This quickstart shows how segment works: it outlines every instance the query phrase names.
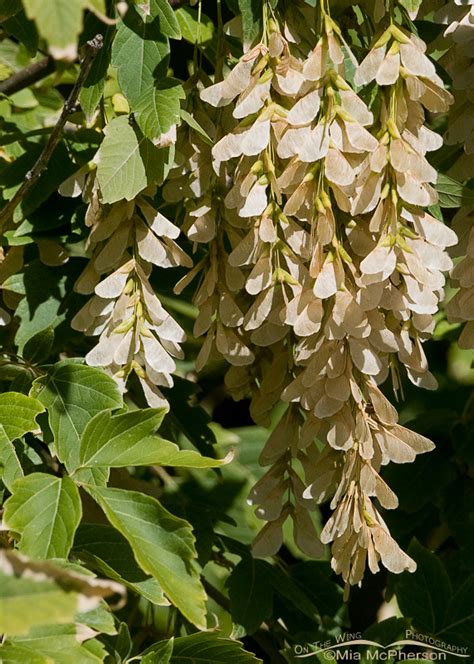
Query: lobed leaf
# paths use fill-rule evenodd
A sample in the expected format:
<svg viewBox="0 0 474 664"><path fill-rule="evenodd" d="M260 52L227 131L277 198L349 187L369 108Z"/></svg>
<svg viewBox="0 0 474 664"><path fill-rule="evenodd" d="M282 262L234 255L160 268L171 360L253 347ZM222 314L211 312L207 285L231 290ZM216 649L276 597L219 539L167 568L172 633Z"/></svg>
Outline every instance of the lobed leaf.
<svg viewBox="0 0 474 664"><path fill-rule="evenodd" d="M172 8L167 0L150 0L150 14L151 18L157 18L159 23L160 31L165 36L175 39L181 39L181 31L179 23Z"/></svg>
<svg viewBox="0 0 474 664"><path fill-rule="evenodd" d="M203 456L192 450L182 450L174 443L152 435L159 426L166 413L166 409L144 409L113 415L108 410L97 414L88 424L81 439L78 468L97 467L119 467L152 465L199 468L213 468L226 464L232 458L232 454L221 460Z"/></svg>
<svg viewBox="0 0 474 664"><path fill-rule="evenodd" d="M118 26L116 35L112 45L111 63L117 70L119 85L133 110L139 99L148 91L154 87L158 68L165 73L169 51L168 39L155 30L140 17L136 9L130 8L124 19Z"/></svg>
<svg viewBox="0 0 474 664"><path fill-rule="evenodd" d="M165 133L180 120L180 101L183 97L183 91L182 87L178 82L171 79L166 79L160 85L163 87L153 88L148 90L138 99L134 108L134 114L138 125L144 135L151 140L157 139L161 134Z"/></svg>
<svg viewBox="0 0 474 664"><path fill-rule="evenodd" d="M11 491L12 485L15 480L23 476L23 470L15 449L14 445L6 434L3 426L0 424L0 468L1 472L0 476L4 485Z"/></svg>
<svg viewBox="0 0 474 664"><path fill-rule="evenodd" d="M73 622L75 613L78 609L78 594L70 592L66 593L52 580L30 577L24 578L6 575L0 568L0 600L2 604L2 610L0 614L0 632L9 635L26 634L32 626L66 623Z"/></svg>
<svg viewBox="0 0 474 664"><path fill-rule="evenodd" d="M206 45L207 43L211 42L214 36L214 25L211 19L205 14L201 15L201 21L198 20L198 13L193 7L181 7L175 12L183 38L192 44Z"/></svg>
<svg viewBox="0 0 474 664"><path fill-rule="evenodd" d="M48 375L40 377L34 381L31 391L31 395L36 397L48 410L49 424L53 433L56 451L59 459L69 467L75 467L79 458L80 438L89 420L99 412L105 409L122 407L122 398L115 381L100 369L89 367L72 360L64 360L54 365Z"/></svg>
<svg viewBox="0 0 474 664"><path fill-rule="evenodd" d="M443 174L439 173L436 185L436 190L438 194L438 203L441 208L457 208L474 204L474 190L470 189L463 184Z"/></svg>
<svg viewBox="0 0 474 664"><path fill-rule="evenodd" d="M396 580L395 590L398 603L404 615L410 617L415 628L430 633L437 633L444 624L446 608L452 596L451 583L442 563L437 557L414 540L408 549L408 554L416 561L417 569L413 574L403 573Z"/></svg>
<svg viewBox="0 0 474 664"><path fill-rule="evenodd" d="M128 542L115 528L104 524L80 524L75 537L73 551L75 556L87 563L89 567L102 575L126 586L131 590L141 595L154 604L165 606L169 605L169 601L164 597L162 589L156 579L146 574L139 566L134 557L133 551Z"/></svg>
<svg viewBox="0 0 474 664"><path fill-rule="evenodd" d="M73 624L66 625L42 626L33 628L28 634L14 637L7 640L0 650L0 655L3 663L20 664L62 664L103 664L106 654L105 646L98 639L89 639L81 643L78 638L78 628Z"/></svg>
<svg viewBox="0 0 474 664"><path fill-rule="evenodd" d="M223 637L215 633L209 632L195 634L188 636L176 638L172 641L158 643L148 649L144 655L156 653L165 653L169 657L170 643L172 643L172 651L171 656L168 660L170 664L186 664L192 662L196 664L256 664L261 661L253 654L245 650L240 642L232 639ZM148 659L149 662L158 661L157 659Z"/></svg>
<svg viewBox="0 0 474 664"><path fill-rule="evenodd" d="M82 508L78 489L72 480L67 477L60 478L42 473L34 473L18 479L12 484L12 494L4 504L4 527L19 533L21 537L18 547L19 551L33 557L42 559L49 558L66 558L72 546L75 531L79 524L82 514Z"/></svg>
<svg viewBox="0 0 474 664"><path fill-rule="evenodd" d="M72 2L68 0L24 0L23 4L27 17L34 20L41 35L47 42L51 53L56 59L73 61L77 54L77 40L82 28L83 12L88 4L88 0L76 0Z"/></svg>
<svg viewBox="0 0 474 664"><path fill-rule="evenodd" d="M38 399L16 392L7 392L0 395L0 421L5 434L10 441L22 437L25 433L34 431L39 428L36 420L37 416L45 410L44 406Z"/></svg>
<svg viewBox="0 0 474 664"><path fill-rule="evenodd" d="M171 601L190 622L201 628L206 627L205 593L199 577L199 571L196 561L195 539L189 523L172 515L153 497L138 492L112 488L87 487L88 492L100 506L110 522L128 541L134 552L135 558L143 570L155 578Z"/></svg>

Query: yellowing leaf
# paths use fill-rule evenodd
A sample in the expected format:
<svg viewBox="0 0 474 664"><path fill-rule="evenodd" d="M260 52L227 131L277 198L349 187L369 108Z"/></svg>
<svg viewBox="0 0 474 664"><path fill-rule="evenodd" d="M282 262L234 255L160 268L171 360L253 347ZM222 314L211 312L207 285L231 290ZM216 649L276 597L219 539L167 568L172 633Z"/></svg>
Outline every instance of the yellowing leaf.
<svg viewBox="0 0 474 664"><path fill-rule="evenodd" d="M39 625L73 622L74 616L78 608L78 596L74 593L66 593L52 581L47 579L41 580L29 577L24 579L20 578L10 577L0 571L0 598L2 605L2 610L0 614L0 629L2 633L10 635L27 633L32 626Z"/></svg>
<svg viewBox="0 0 474 664"><path fill-rule="evenodd" d="M140 141L126 116L120 116L111 121L104 130L105 137L100 147L98 154L99 161L97 171L97 175L104 203L112 203L122 199L131 200L135 198L139 192L147 187L147 178L145 165L140 152Z"/></svg>

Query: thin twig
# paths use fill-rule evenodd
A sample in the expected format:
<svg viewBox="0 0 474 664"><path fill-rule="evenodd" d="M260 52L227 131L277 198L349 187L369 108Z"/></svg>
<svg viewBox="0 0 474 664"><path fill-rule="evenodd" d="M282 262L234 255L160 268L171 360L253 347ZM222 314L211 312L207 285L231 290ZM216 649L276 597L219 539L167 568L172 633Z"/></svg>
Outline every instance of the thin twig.
<svg viewBox="0 0 474 664"><path fill-rule="evenodd" d="M82 61L80 71L75 84L68 98L65 102L59 118L51 133L47 143L38 159L31 170L26 175L25 180L13 197L5 206L0 213L0 229L3 223L9 219L18 205L25 197L37 181L40 176L46 168L51 157L60 140L63 129L67 121L69 115L76 105L80 90L86 79L95 58L103 43L103 37L99 34L93 39L87 42L86 49L86 53Z"/></svg>
<svg viewBox="0 0 474 664"><path fill-rule="evenodd" d="M0 93L7 95L11 95L39 81L55 71L56 66L55 61L52 57L48 56L42 60L32 64L22 69L0 83Z"/></svg>

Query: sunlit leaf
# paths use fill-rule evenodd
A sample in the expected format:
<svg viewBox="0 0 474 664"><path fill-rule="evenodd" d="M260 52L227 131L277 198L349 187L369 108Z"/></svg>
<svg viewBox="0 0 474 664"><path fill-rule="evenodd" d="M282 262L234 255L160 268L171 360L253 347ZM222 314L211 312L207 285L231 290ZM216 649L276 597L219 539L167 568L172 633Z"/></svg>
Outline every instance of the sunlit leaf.
<svg viewBox="0 0 474 664"><path fill-rule="evenodd" d="M58 59L73 60L77 54L77 39L82 27L83 11L87 5L87 0L76 0L72 2L68 0L24 0L24 5L27 16L35 21L41 36L45 38L48 44L51 54Z"/></svg>
<svg viewBox="0 0 474 664"><path fill-rule="evenodd" d="M50 373L37 379L32 386L31 394L47 407L50 427L53 433L58 456L63 463L73 466L79 456L80 438L89 420L97 413L108 408L118 408L122 406L122 398L114 380L99 369L86 366L70 360L65 360L58 363L51 369Z"/></svg>
<svg viewBox="0 0 474 664"><path fill-rule="evenodd" d="M156 578L171 601L189 621L201 628L205 627L205 603L206 595L200 581L199 570L196 561L195 540L190 526L187 522L172 515L154 498L137 492L120 489L88 487L88 491L101 507L112 525L128 540L134 552L135 558L143 570Z"/></svg>
<svg viewBox="0 0 474 664"><path fill-rule="evenodd" d="M71 548L75 531L83 514L78 489L72 480L67 477L60 478L42 473L33 473L15 481L12 486L12 496L5 502L4 513L4 526L20 534L19 550L32 557L41 558L66 558Z"/></svg>

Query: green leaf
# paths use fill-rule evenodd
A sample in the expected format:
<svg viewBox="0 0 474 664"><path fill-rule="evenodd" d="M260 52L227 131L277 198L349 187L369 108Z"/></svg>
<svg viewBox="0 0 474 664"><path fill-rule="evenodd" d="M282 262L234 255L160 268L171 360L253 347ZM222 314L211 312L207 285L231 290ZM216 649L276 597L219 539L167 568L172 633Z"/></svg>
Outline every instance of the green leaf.
<svg viewBox="0 0 474 664"><path fill-rule="evenodd" d="M31 56L35 56L38 48L39 36L34 22L27 19L25 12L22 10L9 18L2 23L2 27L5 32L19 40L26 48Z"/></svg>
<svg viewBox="0 0 474 664"><path fill-rule="evenodd" d="M268 563L248 556L240 561L229 576L227 583L231 605L231 610L234 621L243 626L250 635L260 627L261 623L268 619L272 615L273 602L272 566Z"/></svg>
<svg viewBox="0 0 474 664"><path fill-rule="evenodd" d="M167 131L179 121L180 113L180 101L184 95L182 86L176 81L170 79L166 79L159 84L164 87L149 89L138 99L134 108L134 116L143 134L152 141Z"/></svg>
<svg viewBox="0 0 474 664"><path fill-rule="evenodd" d="M422 0L398 0L398 3L408 11L408 12L412 12L418 10L422 3Z"/></svg>
<svg viewBox="0 0 474 664"><path fill-rule="evenodd" d="M123 401L117 385L113 379L100 369L89 367L71 360L65 360L54 365L49 374L35 380L31 390L31 395L36 397L48 410L49 424L53 433L57 455L62 462L71 467L76 467L79 458L80 438L89 420L99 412L105 409L121 408Z"/></svg>
<svg viewBox="0 0 474 664"><path fill-rule="evenodd" d="M140 152L147 174L148 184L162 184L168 175L174 163L175 145L163 148L158 148L149 140L140 134Z"/></svg>
<svg viewBox="0 0 474 664"><path fill-rule="evenodd" d="M22 10L22 5L21 0L0 0L0 22L4 21L18 13Z"/></svg>
<svg viewBox="0 0 474 664"><path fill-rule="evenodd" d="M0 423L0 476L3 483L7 488L11 492L13 482L24 475L23 470L19 460L14 446L6 434L3 426Z"/></svg>
<svg viewBox="0 0 474 664"><path fill-rule="evenodd" d="M342 590L340 586L331 579L331 571L330 564L325 561L306 561L292 565L289 571L292 579L297 583L300 588L304 588L305 593L318 609L321 616L326 616L333 617L340 610L342 599Z"/></svg>
<svg viewBox="0 0 474 664"><path fill-rule="evenodd" d="M128 491L121 489L88 487L88 491L101 507L112 525L129 541L137 561L144 571L156 578L170 600L190 622L201 628L206 627L205 593L200 580L199 571L196 561L195 540L190 526L187 522L172 515L154 498L134 491Z"/></svg>
<svg viewBox="0 0 474 664"><path fill-rule="evenodd" d="M71 153L64 141L61 141L57 146L48 162L48 167L44 170L37 183L24 198L21 203L21 210L25 215L29 215L48 200L48 206L51 201L50 196L56 192L60 184L67 178L77 171L77 165L72 158ZM49 94L56 92L59 98L54 94L46 102L49 106L51 103L52 109L59 110L64 102L63 98L52 88ZM65 265L60 268L66 276L72 266ZM41 151L42 147L41 143L35 145L35 150ZM54 270L56 281L61 272L57 269ZM28 148L28 156L33 152L33 148ZM40 93L36 93L37 98Z"/></svg>
<svg viewBox="0 0 474 664"><path fill-rule="evenodd" d="M190 127L199 133L204 142L211 146L215 145L214 143L207 133L191 114L186 111L187 110L182 109L180 113L183 121Z"/></svg>
<svg viewBox="0 0 474 664"><path fill-rule="evenodd" d="M215 28L213 21L205 14L201 14L201 18L200 22L198 11L190 7L180 7L175 13L184 39L192 44L196 44L203 45L207 44L213 40Z"/></svg>
<svg viewBox="0 0 474 664"><path fill-rule="evenodd" d="M79 100L82 108L87 117L91 118L97 107L103 95L107 73L111 58L111 46L115 33L115 26L108 26L104 33L104 38L103 45L97 54L82 88L79 95Z"/></svg>
<svg viewBox="0 0 474 664"><path fill-rule="evenodd" d="M48 327L36 334L27 341L23 350L23 358L31 364L38 364L45 361L49 357L54 341L55 334L53 327Z"/></svg>
<svg viewBox="0 0 474 664"><path fill-rule="evenodd" d="M363 638L376 641L383 645L388 645L394 641L401 638L405 635L405 631L410 627L410 622L405 618L392 617L370 626L363 634Z"/></svg>
<svg viewBox="0 0 474 664"><path fill-rule="evenodd" d="M58 637L58 642L63 641L63 636L69 634L78 636L76 624L93 626L98 630L116 634L113 624L113 618L103 598L112 595L124 595L124 588L115 583L85 575L80 567L64 561L43 561L31 560L11 550L0 550L0 599L2 603L0 614L0 630L10 637L6 647L0 650L1 662L35 662L45 642L36 640L45 637ZM51 659L52 653L48 653L47 664L53 661L76 662L74 655L83 655L74 651L75 645L70 638L64 645L72 645L71 660L66 660L68 652L59 652ZM91 661L90 654L102 655L101 645L96 642L87 642L87 661ZM90 609L84 613L79 613L84 604ZM101 656L98 661L104 661Z"/></svg>
<svg viewBox="0 0 474 664"><path fill-rule="evenodd" d="M275 596L282 598L285 604L291 603L295 609L299 611L312 621L317 622L319 619L320 612L314 602L308 589L305 585L300 583L294 578L286 570L274 564L271 568L272 582ZM336 588L338 588L337 584L331 583Z"/></svg>
<svg viewBox="0 0 474 664"><path fill-rule="evenodd" d="M137 410L114 415L109 411L100 412L86 425L81 441L79 459L80 467L102 466L121 467L132 465L150 465L147 459L153 456L153 450L150 450L150 443L155 440L159 446L160 438L148 439L159 427L166 412L165 408Z"/></svg>
<svg viewBox="0 0 474 664"><path fill-rule="evenodd" d="M57 59L74 60L77 54L77 41L82 28L83 11L87 5L87 0L49 0L24 0L23 4L27 17L34 20L41 35L48 43L51 54Z"/></svg>
<svg viewBox="0 0 474 664"><path fill-rule="evenodd" d="M238 0L238 3L242 18L242 22L243 36L245 41L252 42L260 35L262 27L262 4L261 0Z"/></svg>
<svg viewBox="0 0 474 664"><path fill-rule="evenodd" d="M166 412L165 409L148 409L112 415L109 410L99 413L86 425L81 441L79 461L79 468L92 467L120 467L153 465L204 468L216 467L227 463L228 459L218 460L203 456L191 450L180 450L178 446L171 442L152 435L160 425Z"/></svg>
<svg viewBox="0 0 474 664"><path fill-rule="evenodd" d="M122 21L118 26L117 33L112 45L112 64L117 70L120 88L130 104L133 112L139 99L148 91L154 87L158 66L166 74L167 63L169 52L169 44L167 39L154 30L150 24L143 21L135 9L131 7Z"/></svg>
<svg viewBox="0 0 474 664"><path fill-rule="evenodd" d="M103 203L113 203L123 199L132 200L146 187L148 183L145 165L140 152L140 142L127 116L120 116L113 119L104 129L104 139L99 149L98 155L99 161L97 169L97 176L101 191Z"/></svg>
<svg viewBox="0 0 474 664"><path fill-rule="evenodd" d="M125 538L116 530L108 525L98 524L90 525L86 524L80 526L76 534L73 548L74 554L87 563L90 568L111 579L125 585L133 591L141 595L154 604L167 606L169 602L164 598L163 592L156 579L146 574L138 565L134 557L133 551Z"/></svg>
<svg viewBox="0 0 474 664"><path fill-rule="evenodd" d="M42 473L34 473L18 479L13 484L13 494L5 503L4 519L5 527L19 533L21 537L18 549L29 556L42 559L47 558L66 558L72 546L74 534L82 515L82 507L78 490L74 482L67 477L60 478Z"/></svg>
<svg viewBox="0 0 474 664"><path fill-rule="evenodd" d="M436 633L440 630L444 623L447 606L451 599L452 591L450 580L442 563L437 556L419 544L415 538L408 548L408 554L417 562L417 570L413 573L403 572L395 581L395 590L399 606L404 616L412 619L413 626L423 632Z"/></svg>
<svg viewBox="0 0 474 664"><path fill-rule="evenodd" d="M163 391L170 404L170 411L168 417L180 432L182 432L195 447L200 452L205 455L215 457L214 445L216 444L216 437L209 425L210 418L207 412L200 406L192 406L190 403L197 387L189 381L179 377L175 377L173 388L164 388Z"/></svg>
<svg viewBox="0 0 474 664"><path fill-rule="evenodd" d="M216 459L202 455L192 450L182 450L175 444L169 441L154 437L144 441L150 447L154 445L156 450L150 450L149 459L154 459L145 464L142 462L141 464L135 463L126 465L152 465L189 468L216 468L227 464L232 460L233 456L232 452L222 459Z"/></svg>
<svg viewBox="0 0 474 664"><path fill-rule="evenodd" d="M34 431L39 428L36 420L37 416L45 410L43 404L35 398L20 393L12 392L7 392L0 395L0 421L6 435L10 441L22 437L25 433Z"/></svg>
<svg viewBox="0 0 474 664"><path fill-rule="evenodd" d="M150 16L153 18L157 18L159 22L160 32L164 35L176 39L181 39L181 32L179 23L172 8L167 0L150 0Z"/></svg>
<svg viewBox="0 0 474 664"><path fill-rule="evenodd" d="M461 183L443 174L439 173L436 185L436 189L439 199L439 206L442 208L457 208L474 204L474 190L470 189Z"/></svg>
<svg viewBox="0 0 474 664"><path fill-rule="evenodd" d="M20 302L15 313L21 322L15 337L15 341L21 354L24 354L24 347L28 342L53 324L59 325L65 318L65 311L61 301L65 294L65 278L59 278L52 289L45 298L43 289L42 294L43 300L37 299L35 290L41 285L45 290L47 281L38 281L36 286L29 287L28 297L23 298ZM38 276L46 271L39 270L35 271ZM31 306L31 301L36 301L37 306ZM62 314L58 316L58 312L62 308Z"/></svg>
<svg viewBox="0 0 474 664"><path fill-rule="evenodd" d="M384 646L387 646L396 641L404 638L407 630L411 627L410 621L406 618L402 618L392 617L370 626L363 634L363 639L374 641ZM377 652L380 652L380 648L369 646L361 661L366 664L373 661L377 661ZM390 658L385 662L392 662L397 660Z"/></svg>
<svg viewBox="0 0 474 664"><path fill-rule="evenodd" d="M242 643L233 639L222 637L214 633L205 632L189 635L191 636L179 637L174 639L172 655L169 661L172 664L256 664L262 660L255 658L255 655L244 650ZM168 642L161 642L150 647L143 655L153 652L157 645L161 645ZM148 661L157 663L161 661L158 657L157 659Z"/></svg>
<svg viewBox="0 0 474 664"><path fill-rule="evenodd" d="M374 624L367 628L363 634L363 638L372 641L376 641L382 645L387 646L405 636L406 630L410 628L410 621L406 618L397 618L393 617Z"/></svg>
<svg viewBox="0 0 474 664"><path fill-rule="evenodd" d="M471 477L458 474L455 482L445 488L442 497L442 516L443 522L449 524L449 529L457 545L469 561L468 569L474 572L474 511L472 507L474 504L474 484ZM466 422L465 426L466 428L465 434L468 438L463 443L470 446L472 455L472 426L470 422ZM460 439L462 434L456 430L455 434L456 439Z"/></svg>
<svg viewBox="0 0 474 664"><path fill-rule="evenodd" d="M12 94L10 98L12 103L16 108L25 109L29 109L34 108L38 106L38 101L32 91L27 87Z"/></svg>
<svg viewBox="0 0 474 664"><path fill-rule="evenodd" d="M170 664L171 658L173 652L174 642L174 638L172 638L167 641L162 642L153 646L153 650L144 655L141 659L141 664L155 664L158 662L161 664Z"/></svg>
<svg viewBox="0 0 474 664"><path fill-rule="evenodd" d="M438 634L445 642L468 647L472 653L474 650L474 605L473 601L474 593L474 575L471 574L453 595L447 607L445 624L442 630Z"/></svg>
<svg viewBox="0 0 474 664"><path fill-rule="evenodd" d="M102 16L105 15L106 11L106 0L87 0L87 7L93 12L97 12L101 14Z"/></svg>
<svg viewBox="0 0 474 664"><path fill-rule="evenodd" d="M74 481L78 484L88 484L100 486L106 486L110 476L110 467L95 467L93 468L83 468L79 469L74 472Z"/></svg>
<svg viewBox="0 0 474 664"><path fill-rule="evenodd" d="M399 465L393 463L385 472L384 479L400 498L400 509L411 514L417 513L424 505L437 502L443 489L448 486L456 477L456 466L451 458L452 450L441 447L434 454L419 455L413 463L405 464L404 473ZM426 413L427 426L423 426L422 418L410 421L409 426L428 437L447 432L443 435L448 436L457 413L453 410L442 411L440 407L435 410ZM421 482L423 486L423 492L418 491Z"/></svg>
<svg viewBox="0 0 474 664"><path fill-rule="evenodd" d="M0 648L0 655L2 664L50 664L51 660L42 655L34 652L28 648L16 645L17 646L7 645L2 645Z"/></svg>
<svg viewBox="0 0 474 664"><path fill-rule="evenodd" d="M242 560L232 571L227 582L232 611L232 615L237 623L243 626L249 634L256 631L264 621L271 616L275 597L279 599L286 605L291 604L297 610L316 623L319 619L319 612L303 585L289 575L284 569L261 560L257 560L245 553Z"/></svg>
<svg viewBox="0 0 474 664"><path fill-rule="evenodd" d="M102 600L99 606L89 611L76 613L74 620L76 624L84 625L99 633L113 635L117 634L114 617L110 611L107 604Z"/></svg>
<svg viewBox="0 0 474 664"><path fill-rule="evenodd" d="M122 621L120 622L118 632L116 636L112 637L106 635L102 635L101 640L106 646L109 653L113 653L116 662L130 662L129 657L131 657L133 646L129 629L126 623Z"/></svg>
<svg viewBox="0 0 474 664"><path fill-rule="evenodd" d="M67 308L64 301L69 289L72 289L72 277L77 277L71 273L71 266L67 265L60 268L45 266L38 259L28 264L22 273L14 275L5 281L4 288L27 295L19 301L15 314L21 321L15 336L15 340L20 354L24 354L24 349L27 342L48 328L56 328L67 318Z"/></svg>
<svg viewBox="0 0 474 664"><path fill-rule="evenodd" d="M0 654L3 662L10 662L30 664L36 661L35 657L42 656L45 660L37 660L49 664L72 664L103 664L106 654L105 647L96 639L90 639L81 643L78 640L77 627L72 624L33 628L26 636L18 636L8 639L5 646L0 650Z"/></svg>
<svg viewBox="0 0 474 664"><path fill-rule="evenodd" d="M429 213L437 219L442 222L444 222L444 219L442 211L440 206L439 203L435 203L437 204L428 207L427 209Z"/></svg>
<svg viewBox="0 0 474 664"><path fill-rule="evenodd" d="M0 614L0 632L9 635L26 634L34 625L45 625L58 623L73 622L75 614L78 608L78 594L71 592L67 593L52 580L43 580L33 576L24 578L8 575L0 570L0 600L2 607Z"/></svg>

